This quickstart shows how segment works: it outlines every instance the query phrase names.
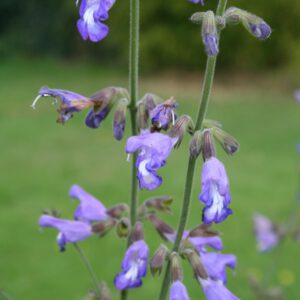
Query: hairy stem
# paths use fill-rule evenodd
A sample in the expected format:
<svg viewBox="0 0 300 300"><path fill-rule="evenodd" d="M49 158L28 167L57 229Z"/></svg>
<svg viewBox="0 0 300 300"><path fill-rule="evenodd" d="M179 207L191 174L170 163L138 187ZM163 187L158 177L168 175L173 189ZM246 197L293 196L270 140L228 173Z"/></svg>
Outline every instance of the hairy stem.
<svg viewBox="0 0 300 300"><path fill-rule="evenodd" d="M185 184L183 201L182 203L181 214L177 231L176 239L175 240L172 251L178 252L181 240L186 224L188 217L190 205L191 196L193 185L194 174L196 162L196 159L190 155L188 165ZM217 57L208 57L206 67L204 80L202 90L201 98L196 120L195 126L195 130L199 130L202 129L204 119L206 115L211 91L213 83L216 63ZM165 273L159 297L159 300L165 300L167 295L170 283L170 262L168 262ZM217 15L223 15L227 4L227 0L219 0L217 11Z"/></svg>
<svg viewBox="0 0 300 300"><path fill-rule="evenodd" d="M130 0L130 30L129 53L129 78L130 100L130 106L129 104L131 123L131 131L132 135L137 135L136 116L137 109L136 108L136 104L138 100L139 71L139 32L140 4L140 0ZM133 227L136 221L138 199L138 186L136 164L138 154L134 153L132 159L132 166L131 189L130 216L130 220ZM128 292L125 290L121 291L120 298L122 300L126 300ZM127 246L131 245L130 244L130 236L128 239Z"/></svg>
<svg viewBox="0 0 300 300"><path fill-rule="evenodd" d="M87 269L95 287L95 292L98 298L101 299L101 290L99 284L99 282L93 269L88 259L81 248L77 243L73 243L73 244L75 248L82 260Z"/></svg>

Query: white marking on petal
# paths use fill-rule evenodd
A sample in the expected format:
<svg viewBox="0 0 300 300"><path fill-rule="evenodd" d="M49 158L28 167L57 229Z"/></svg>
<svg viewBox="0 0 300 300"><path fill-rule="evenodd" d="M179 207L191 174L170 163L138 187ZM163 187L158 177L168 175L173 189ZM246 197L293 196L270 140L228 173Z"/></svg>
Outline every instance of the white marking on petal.
<svg viewBox="0 0 300 300"><path fill-rule="evenodd" d="M127 154L127 158L126 161L129 162L130 162L130 159L131 155L129 154Z"/></svg>
<svg viewBox="0 0 300 300"><path fill-rule="evenodd" d="M128 280L133 281L137 279L138 273L138 266L139 266L137 262L132 262L132 264L130 268L125 275L125 278Z"/></svg>
<svg viewBox="0 0 300 300"><path fill-rule="evenodd" d="M143 180L148 184L152 182L153 180L153 175L147 170L146 166L149 161L150 163L150 159L147 159L143 161L139 164L139 171L142 175L143 176Z"/></svg>

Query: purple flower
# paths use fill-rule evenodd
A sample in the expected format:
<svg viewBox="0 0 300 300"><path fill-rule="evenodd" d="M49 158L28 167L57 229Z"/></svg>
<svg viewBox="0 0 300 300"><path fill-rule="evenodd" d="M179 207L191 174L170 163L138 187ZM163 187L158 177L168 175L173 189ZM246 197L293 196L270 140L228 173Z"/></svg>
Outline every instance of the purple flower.
<svg viewBox="0 0 300 300"><path fill-rule="evenodd" d="M208 56L215 56L217 55L219 51L218 40L219 40L216 25L215 16L213 12L211 11L207 11L209 12L204 13L202 24L202 38L205 49Z"/></svg>
<svg viewBox="0 0 300 300"><path fill-rule="evenodd" d="M265 40L266 39L271 35L272 31L270 27L266 22L262 21L256 24L254 23L249 23L250 31L255 37L261 40Z"/></svg>
<svg viewBox="0 0 300 300"><path fill-rule="evenodd" d="M75 243L85 239L89 237L93 234L91 228L91 226L83 222L66 220L47 215L42 215L39 220L39 225L42 227L52 227L56 228L59 232L57 238L57 242L59 246L61 251L65 251L65 245L68 243Z"/></svg>
<svg viewBox="0 0 300 300"><path fill-rule="evenodd" d="M150 111L150 118L152 123L155 127L160 129L161 128L165 130L168 129L168 128L171 123L174 125L176 119L176 115L174 111L174 110L177 106L176 100L174 98L170 98L170 99L154 107L155 108Z"/></svg>
<svg viewBox="0 0 300 300"><path fill-rule="evenodd" d="M207 279L203 280L204 279L199 279L200 282L203 288L203 290L207 300L221 300L219 299L226 300L240 300L228 290L220 280L216 281L211 279Z"/></svg>
<svg viewBox="0 0 300 300"><path fill-rule="evenodd" d="M230 204L231 198L229 188L229 183L225 168L223 164L215 157L211 157L204 163L202 171L202 190L199 196L199 200L206 205L203 211L203 222L206 224L213 223L211 222L219 223L225 220L228 215L232 214L232 210L226 207Z"/></svg>
<svg viewBox="0 0 300 300"><path fill-rule="evenodd" d="M174 145L176 144L177 138L171 138L168 136L157 132L151 133L148 131L144 131L140 136L134 136L130 137L127 141L126 148L126 153L132 153L139 150L138 158L136 164L138 171L138 176L140 187L141 189L145 188L151 190L158 188L162 182L162 178L155 173L161 167L165 165L166 159L169 155Z"/></svg>
<svg viewBox="0 0 300 300"><path fill-rule="evenodd" d="M77 208L74 214L74 219L88 222L101 221L105 220L109 217L108 216L106 212L106 207L97 199L88 193L78 185L73 185L70 190L69 193L70 197L71 197L80 201L81 202L79 206Z"/></svg>
<svg viewBox="0 0 300 300"><path fill-rule="evenodd" d="M300 104L300 90L295 90L294 95L294 96L298 103L299 102Z"/></svg>
<svg viewBox="0 0 300 300"><path fill-rule="evenodd" d="M188 295L187 290L183 283L181 281L177 280L172 283L172 284L170 292L170 300L188 300L190 299Z"/></svg>
<svg viewBox="0 0 300 300"><path fill-rule="evenodd" d="M110 111L110 108L107 106L103 108L103 109L95 111L93 107L88 113L85 120L85 123L87 127L95 129L99 127L102 121L106 118Z"/></svg>
<svg viewBox="0 0 300 300"><path fill-rule="evenodd" d="M278 233L277 233L273 224L268 218L260 214L255 213L253 217L254 227L257 243L257 247L259 251L264 252L270 250L278 244L280 239Z"/></svg>
<svg viewBox="0 0 300 300"><path fill-rule="evenodd" d="M218 251L222 250L223 248L223 243L220 237L218 236L213 236L211 237L190 237L189 239L199 252L203 252L206 251L206 248L204 247L208 246Z"/></svg>
<svg viewBox="0 0 300 300"><path fill-rule="evenodd" d="M201 3L201 5L204 5L204 0L187 0L193 3Z"/></svg>
<svg viewBox="0 0 300 300"><path fill-rule="evenodd" d="M53 89L46 87L42 87L39 91L38 95L34 101L31 106L35 109L35 106L38 100L42 97L52 97L60 99L61 104L58 110L59 116L57 122L61 123L65 123L67 121L72 117L74 112L78 112L89 107L94 106L94 102L90 100L86 97L76 93L70 91L58 89Z"/></svg>
<svg viewBox="0 0 300 300"><path fill-rule="evenodd" d="M117 289L121 290L125 290L131 288L135 288L141 286L142 282L141 278L145 277L147 272L147 265L149 250L147 245L144 240L140 240L133 243L127 250L123 261L121 266L122 270L115 278L114 283Z"/></svg>
<svg viewBox="0 0 300 300"><path fill-rule="evenodd" d="M236 267L236 256L231 254L222 254L210 252L201 252L201 260L210 278L216 280L221 280L225 285L226 283L226 266L231 267L229 268L235 269Z"/></svg>
<svg viewBox="0 0 300 300"><path fill-rule="evenodd" d="M115 2L115 0L82 0L80 7L79 14L80 14L80 18L77 23L77 27L81 35L84 40L90 39L93 42L97 42L103 39L108 35L109 29L107 25L100 22L108 19L108 12Z"/></svg>

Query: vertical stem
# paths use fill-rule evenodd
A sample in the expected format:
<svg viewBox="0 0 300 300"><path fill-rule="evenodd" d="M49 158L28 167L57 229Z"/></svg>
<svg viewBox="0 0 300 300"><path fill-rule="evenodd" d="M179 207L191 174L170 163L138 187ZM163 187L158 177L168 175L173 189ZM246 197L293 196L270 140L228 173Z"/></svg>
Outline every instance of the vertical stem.
<svg viewBox="0 0 300 300"><path fill-rule="evenodd" d="M130 0L130 30L129 53L129 80L130 100L129 111L130 109L131 127L131 131L132 135L137 135L136 116L136 104L138 100L139 71L139 36L140 0ZM138 154L134 153L132 159L132 167L131 190L130 215L130 220L133 227L135 225L136 219L138 200L138 186L136 164ZM126 300L128 292L124 289L120 294L120 300ZM131 245L130 244L130 235L127 242L127 246Z"/></svg>
<svg viewBox="0 0 300 300"><path fill-rule="evenodd" d="M74 246L76 250L80 256L89 273L92 280L95 286L95 292L97 296L100 300L101 298L101 290L99 284L99 282L93 269L88 259L81 248L77 243L73 243Z"/></svg>
<svg viewBox="0 0 300 300"><path fill-rule="evenodd" d="M184 195L182 205L181 214L177 231L176 239L175 240L172 251L177 252L179 248L181 240L186 224L188 218L191 196L193 185L194 174L196 162L196 158L190 155L188 165L185 184ZM195 130L199 130L202 129L203 121L206 115L207 110L211 91L213 83L216 63L217 57L208 57L206 67L199 109L198 110L195 126ZM167 265L159 297L159 300L165 300L167 295L170 283L170 260ZM227 4L227 0L219 0L216 15L223 15Z"/></svg>

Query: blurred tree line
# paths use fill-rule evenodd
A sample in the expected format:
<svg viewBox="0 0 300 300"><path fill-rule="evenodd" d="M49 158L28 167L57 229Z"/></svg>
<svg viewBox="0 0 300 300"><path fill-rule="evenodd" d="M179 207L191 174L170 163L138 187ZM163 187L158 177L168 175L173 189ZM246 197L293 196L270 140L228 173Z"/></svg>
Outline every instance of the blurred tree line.
<svg viewBox="0 0 300 300"><path fill-rule="evenodd" d="M11 56L20 55L27 57L39 57L48 56L72 59L92 60L96 59L105 62L117 63L125 66L128 55L128 28L129 0L117 0L115 5L110 12L110 17L107 23L110 27L110 35L100 43L94 44L82 41L76 28L76 22L78 18L78 10L75 6L75 0L0 0L0 58ZM269 41L263 42L258 41L247 33L241 26L227 28L222 36L221 47L222 54L219 63L223 68L228 69L238 66L240 70L247 69L259 70L280 67L292 67L300 61L300 2L296 0L287 1L281 0L264 1L258 0L229 0L230 6L238 6L263 17L272 27L274 32ZM161 68L199 69L199 64L204 62L205 57L202 45L199 26L187 21L191 14L204 9L201 5L196 5L184 0L158 0L146 1L141 0L141 62L143 70L154 70ZM214 9L218 0L206 0L205 9Z"/></svg>

